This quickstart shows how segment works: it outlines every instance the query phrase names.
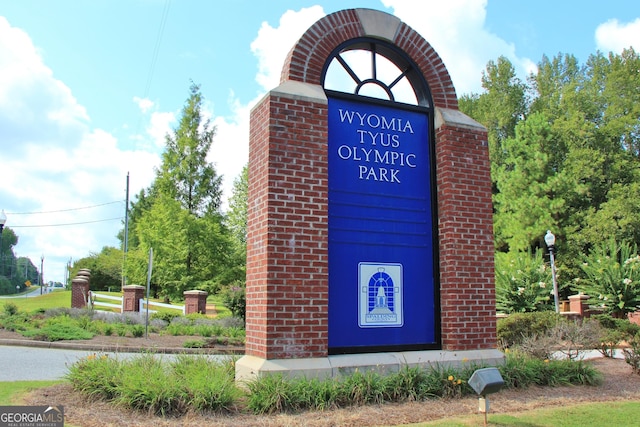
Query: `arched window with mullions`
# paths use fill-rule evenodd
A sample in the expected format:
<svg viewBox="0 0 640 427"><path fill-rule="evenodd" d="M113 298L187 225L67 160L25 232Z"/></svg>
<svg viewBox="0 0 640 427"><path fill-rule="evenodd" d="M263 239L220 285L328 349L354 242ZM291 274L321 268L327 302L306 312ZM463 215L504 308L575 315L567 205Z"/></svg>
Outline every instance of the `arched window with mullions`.
<svg viewBox="0 0 640 427"><path fill-rule="evenodd" d="M344 42L333 51L325 63L322 75L322 84L325 90L370 97L430 108L432 104L430 91L426 81L415 63L402 51L395 46L381 40L369 38L360 38Z"/></svg>
<svg viewBox="0 0 640 427"><path fill-rule="evenodd" d="M328 102L328 259L329 271L328 340L330 354L433 349L440 347L439 280L433 124L433 103L427 82L415 63L398 47L382 40L371 38L359 38L344 42L334 50L324 63L321 80Z"/></svg>

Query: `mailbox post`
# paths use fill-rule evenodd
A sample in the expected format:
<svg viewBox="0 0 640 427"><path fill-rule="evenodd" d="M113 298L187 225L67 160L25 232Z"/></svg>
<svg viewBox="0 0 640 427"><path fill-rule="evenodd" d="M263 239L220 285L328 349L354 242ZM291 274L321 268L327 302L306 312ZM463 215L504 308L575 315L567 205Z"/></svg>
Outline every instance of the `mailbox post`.
<svg viewBox="0 0 640 427"><path fill-rule="evenodd" d="M504 381L498 369L493 367L476 370L469 379L468 383L479 396L479 411L484 413L484 425L487 426L487 414L489 410L489 401L486 395L498 392L504 385Z"/></svg>

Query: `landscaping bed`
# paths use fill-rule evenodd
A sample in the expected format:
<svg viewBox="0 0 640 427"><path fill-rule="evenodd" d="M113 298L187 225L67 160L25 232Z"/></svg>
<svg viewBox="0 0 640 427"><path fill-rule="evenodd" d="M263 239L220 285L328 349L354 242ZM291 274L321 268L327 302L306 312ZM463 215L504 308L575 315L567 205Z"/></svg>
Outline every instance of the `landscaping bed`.
<svg viewBox="0 0 640 427"><path fill-rule="evenodd" d="M89 401L80 394L73 391L70 384L61 384L56 386L38 390L25 397L24 403L28 405L64 405L67 418L66 424L81 427L108 426L151 426L157 427L174 426L177 422L182 426L229 426L233 427L251 425L266 427L301 425L313 427L336 426L362 426L401 425L451 417L477 414L481 423L482 415L478 413L478 399L472 396L460 398L434 399L425 401L348 407L343 409L267 415L250 415L241 406L231 413L219 414L208 414L190 413L179 418L159 417L147 413L121 409L111 404L98 401ZM590 361L603 375L602 385L594 386L531 387L524 389L507 389L490 396L491 413L513 413L544 407L564 406L577 403L631 400L640 400L640 375L633 373L631 367L621 359L598 358Z"/></svg>

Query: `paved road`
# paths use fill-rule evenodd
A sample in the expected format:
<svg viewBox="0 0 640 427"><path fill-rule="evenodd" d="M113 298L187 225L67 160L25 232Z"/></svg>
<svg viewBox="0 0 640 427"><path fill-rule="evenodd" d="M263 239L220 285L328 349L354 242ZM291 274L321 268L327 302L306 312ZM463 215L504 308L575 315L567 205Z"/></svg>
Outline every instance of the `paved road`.
<svg viewBox="0 0 640 427"><path fill-rule="evenodd" d="M8 299L23 298L40 296L49 292L49 288L45 288L41 291L39 286L35 286L34 289L28 292L19 294L17 296L16 294L2 295L1 294L0 299Z"/></svg>
<svg viewBox="0 0 640 427"><path fill-rule="evenodd" d="M68 372L68 367L80 359L96 353L95 351L25 347L8 345L0 345L0 381L51 380L63 379ZM142 355L138 353L110 353L98 352L122 360L133 358ZM228 355L207 355L212 359L221 361L229 357ZM170 359L176 355L166 354L157 356Z"/></svg>

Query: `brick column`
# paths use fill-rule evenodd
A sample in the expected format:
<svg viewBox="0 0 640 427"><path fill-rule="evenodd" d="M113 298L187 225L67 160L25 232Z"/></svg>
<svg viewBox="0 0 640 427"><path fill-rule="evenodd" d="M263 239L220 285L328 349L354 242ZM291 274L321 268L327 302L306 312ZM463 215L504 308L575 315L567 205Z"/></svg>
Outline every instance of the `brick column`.
<svg viewBox="0 0 640 427"><path fill-rule="evenodd" d="M202 314L206 314L206 301L208 294L206 291L196 290L193 290L184 292L185 304L185 314L198 313Z"/></svg>
<svg viewBox="0 0 640 427"><path fill-rule="evenodd" d="M439 225L442 347L447 350L469 350L495 348L497 343L495 293L493 228L490 169L486 129L457 110L436 109L436 159Z"/></svg>
<svg viewBox="0 0 640 427"><path fill-rule="evenodd" d="M71 308L85 308L87 304L87 298L89 291L89 283L87 279L83 277L75 277L72 281L71 306Z"/></svg>
<svg viewBox="0 0 640 427"><path fill-rule="evenodd" d="M123 312L140 312L140 299L144 297L145 287L138 285L129 285L123 287Z"/></svg>
<svg viewBox="0 0 640 427"><path fill-rule="evenodd" d="M585 307L585 302L590 298L588 295L580 294L575 295L568 296L570 308L570 312L576 313L581 317L585 316L586 312Z"/></svg>
<svg viewBox="0 0 640 427"><path fill-rule="evenodd" d="M327 101L323 91L318 87L296 82L287 82L268 94L251 112L249 175L247 257L246 297L247 301L246 330L246 354L266 359L324 357L328 355L328 249Z"/></svg>

